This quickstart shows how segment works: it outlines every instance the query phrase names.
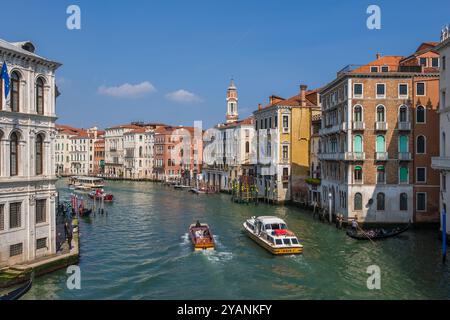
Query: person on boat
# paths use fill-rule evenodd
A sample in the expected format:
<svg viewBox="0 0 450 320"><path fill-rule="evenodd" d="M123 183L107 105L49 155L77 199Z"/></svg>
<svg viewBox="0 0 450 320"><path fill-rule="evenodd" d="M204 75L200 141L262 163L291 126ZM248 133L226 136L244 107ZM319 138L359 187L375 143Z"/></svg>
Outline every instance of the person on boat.
<svg viewBox="0 0 450 320"><path fill-rule="evenodd" d="M354 219L352 221L352 228L354 231L358 231L359 225L357 221L357 216L355 215Z"/></svg>
<svg viewBox="0 0 450 320"><path fill-rule="evenodd" d="M195 227L200 228L201 226L201 222L200 224L199 220L197 220Z"/></svg>

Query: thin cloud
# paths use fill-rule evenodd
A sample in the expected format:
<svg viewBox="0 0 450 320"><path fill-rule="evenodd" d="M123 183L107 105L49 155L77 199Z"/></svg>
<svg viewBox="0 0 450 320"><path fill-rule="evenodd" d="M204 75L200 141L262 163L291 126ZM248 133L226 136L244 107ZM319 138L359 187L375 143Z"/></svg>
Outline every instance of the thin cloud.
<svg viewBox="0 0 450 320"><path fill-rule="evenodd" d="M126 83L122 85L109 87L105 86L100 86L98 89L98 93L102 95L121 98L137 98L149 93L155 92L156 89L150 82L146 81L135 85Z"/></svg>
<svg viewBox="0 0 450 320"><path fill-rule="evenodd" d="M172 101L180 103L188 103L201 102L203 101L200 97L195 94L183 89L180 89L180 90L166 94L166 98Z"/></svg>

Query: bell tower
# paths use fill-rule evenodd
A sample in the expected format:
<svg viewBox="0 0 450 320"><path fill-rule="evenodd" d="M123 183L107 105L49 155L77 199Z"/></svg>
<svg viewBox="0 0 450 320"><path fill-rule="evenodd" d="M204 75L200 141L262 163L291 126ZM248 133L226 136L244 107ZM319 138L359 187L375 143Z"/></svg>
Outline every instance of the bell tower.
<svg viewBox="0 0 450 320"><path fill-rule="evenodd" d="M238 118L237 104L238 100L237 93L237 89L234 84L234 80L232 79L229 87L227 91L227 107L226 122L229 123L237 122Z"/></svg>

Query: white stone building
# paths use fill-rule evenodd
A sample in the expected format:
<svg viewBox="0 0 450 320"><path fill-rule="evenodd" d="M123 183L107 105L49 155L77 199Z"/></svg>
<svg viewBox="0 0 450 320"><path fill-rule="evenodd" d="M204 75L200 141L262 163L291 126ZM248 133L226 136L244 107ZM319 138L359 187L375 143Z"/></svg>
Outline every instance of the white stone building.
<svg viewBox="0 0 450 320"><path fill-rule="evenodd" d="M123 178L125 173L124 162L125 157L124 140L124 134L130 131L141 128L140 126L132 125L121 125L105 129L105 174L110 177L119 178Z"/></svg>
<svg viewBox="0 0 450 320"><path fill-rule="evenodd" d="M124 134L124 148L125 152L124 163L125 179L150 179L152 172L152 160L151 154L152 150L151 145L152 139L151 131L143 127L143 128L136 129L129 131Z"/></svg>
<svg viewBox="0 0 450 320"><path fill-rule="evenodd" d="M450 215L449 211L450 205L450 125L450 98L447 96L450 95L450 68L446 65L450 59L450 37L449 26L443 30L441 43L437 48L440 55L440 106L439 110L440 116L440 157L433 158L432 163L433 168L441 171L441 190L440 211L446 210L446 230L447 234L450 234Z"/></svg>
<svg viewBox="0 0 450 320"><path fill-rule="evenodd" d="M76 135L70 138L71 143L70 150L70 171L71 175L77 175L88 176L94 174L94 145L98 138L98 130L96 126L87 130L82 130Z"/></svg>
<svg viewBox="0 0 450 320"><path fill-rule="evenodd" d="M56 90L55 73L60 64L34 54L35 46L30 42L10 43L0 39L0 50L1 64L6 63L10 77L10 92L5 98L4 81L0 81L0 133L1 137L0 150L1 161L0 170L0 265L12 265L29 261L56 253L55 210L57 198L54 155L55 123L56 118L55 107Z"/></svg>
<svg viewBox="0 0 450 320"><path fill-rule="evenodd" d="M71 138L77 135L81 130L74 128L68 126L56 125L57 134L55 140L55 174L62 176L67 176L71 174L71 150L72 142Z"/></svg>

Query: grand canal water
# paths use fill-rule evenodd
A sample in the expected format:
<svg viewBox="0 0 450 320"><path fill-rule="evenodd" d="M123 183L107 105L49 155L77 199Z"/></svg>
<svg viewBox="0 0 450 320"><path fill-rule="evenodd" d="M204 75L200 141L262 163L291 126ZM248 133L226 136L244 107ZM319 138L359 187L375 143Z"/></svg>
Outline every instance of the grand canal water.
<svg viewBox="0 0 450 320"><path fill-rule="evenodd" d="M375 243L355 241L347 237L344 232L312 219L311 214L291 207L281 207L265 205L251 206L233 204L227 195L199 196L150 183L136 182L109 182L107 189L116 195L115 204L107 206L108 215L97 215L80 223L81 237L81 290L67 290L66 283L68 275L63 270L38 278L25 299L431 299L450 299L450 267L442 265L436 232L429 230L412 230L397 238ZM276 215L282 217L303 242L306 251L300 256L274 257L252 242L242 231L242 221L253 215ZM188 225L197 219L209 223L218 243L217 251L212 252L193 252L187 234ZM366 284L368 276L366 272L369 265L378 265L381 269L381 290L368 290ZM68 197L69 193L65 181L58 181L61 198Z"/></svg>

